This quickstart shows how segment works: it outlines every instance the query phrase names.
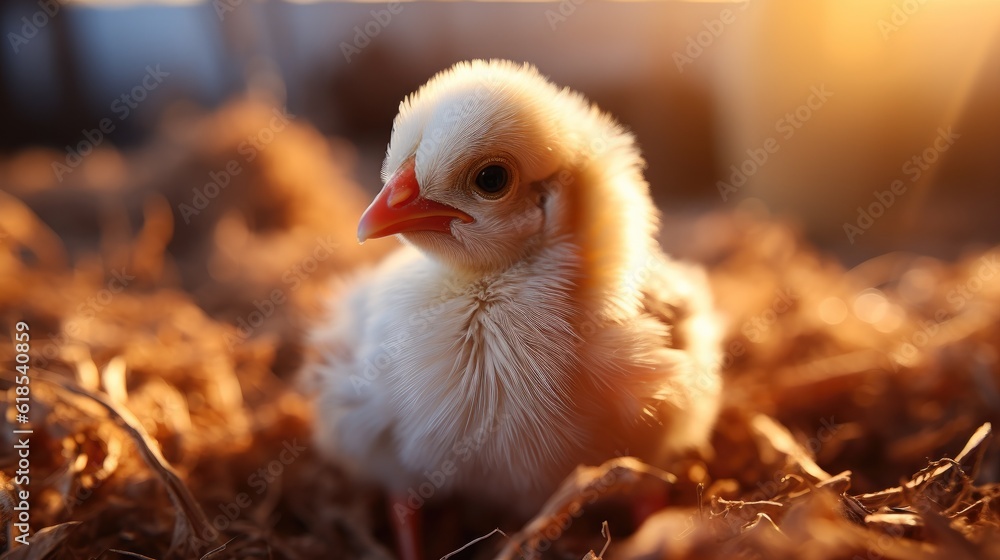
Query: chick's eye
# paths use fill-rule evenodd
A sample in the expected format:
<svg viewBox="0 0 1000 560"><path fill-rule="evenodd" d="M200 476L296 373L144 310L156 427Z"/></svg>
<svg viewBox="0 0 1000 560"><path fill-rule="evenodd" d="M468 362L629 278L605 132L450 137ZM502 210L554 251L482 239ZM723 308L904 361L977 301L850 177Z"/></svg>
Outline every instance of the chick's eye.
<svg viewBox="0 0 1000 560"><path fill-rule="evenodd" d="M475 179L475 183L478 189L487 195L497 195L503 192L508 185L510 175L507 169L500 165L493 164L482 169L477 175Z"/></svg>

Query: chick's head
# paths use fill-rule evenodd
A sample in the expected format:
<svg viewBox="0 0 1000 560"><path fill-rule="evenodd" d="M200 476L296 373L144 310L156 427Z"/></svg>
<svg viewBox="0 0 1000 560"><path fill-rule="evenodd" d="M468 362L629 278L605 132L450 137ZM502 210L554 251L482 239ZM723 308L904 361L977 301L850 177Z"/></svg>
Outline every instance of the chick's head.
<svg viewBox="0 0 1000 560"><path fill-rule="evenodd" d="M440 73L402 103L394 124L383 168L384 187L363 216L358 231L360 240L396 234L430 255L453 266L479 271L498 269L519 261L544 242L551 213L546 210L552 185L562 172L580 159L586 134L579 125L590 117L590 108L577 94L555 87L532 67L503 61L475 61L460 64Z"/></svg>

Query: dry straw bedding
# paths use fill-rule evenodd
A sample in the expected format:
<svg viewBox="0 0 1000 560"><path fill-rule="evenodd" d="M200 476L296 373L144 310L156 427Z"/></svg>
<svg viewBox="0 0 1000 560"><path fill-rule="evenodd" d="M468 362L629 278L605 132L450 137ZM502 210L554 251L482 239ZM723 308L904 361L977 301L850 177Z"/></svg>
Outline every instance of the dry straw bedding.
<svg viewBox="0 0 1000 560"><path fill-rule="evenodd" d="M304 352L302 336L331 280L379 257L392 243L356 247L351 231L367 197L347 177L351 152L295 122L252 161L238 159L242 171L202 210L184 220L178 209L212 173L240 157L239 143L269 118L266 108L241 102L214 114L165 126L159 138L138 152L97 151L63 183L55 183L47 167L54 154L31 150L0 164L0 330L12 341L18 320L31 325L31 485L15 484L17 459L11 429L0 430L2 558L389 558L392 548L380 496L319 459L310 444L311 405L293 381ZM706 263L717 299L729 322L724 369L727 399L709 454L681 458L665 472L626 457L577 469L533 520L490 533L499 518L477 512L474 500L426 507L424 537L435 558L485 534L452 558L599 558L653 558L966 559L999 557L997 494L1000 454L990 443L990 426L1000 412L1000 270L993 270L1000 248L969 248L954 263L908 254L887 254L848 271L786 226L740 214L714 214L682 222L694 243L684 253ZM5 427L16 423L13 342L0 344ZM665 494L666 505L637 529L619 506L650 492ZM30 488L32 545L13 543L16 497Z"/></svg>

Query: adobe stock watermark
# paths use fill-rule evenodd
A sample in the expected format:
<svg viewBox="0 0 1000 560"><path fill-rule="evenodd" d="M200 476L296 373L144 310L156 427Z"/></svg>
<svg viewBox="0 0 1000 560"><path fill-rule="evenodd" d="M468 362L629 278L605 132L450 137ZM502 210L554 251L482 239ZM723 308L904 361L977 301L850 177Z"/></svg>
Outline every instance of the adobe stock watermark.
<svg viewBox="0 0 1000 560"><path fill-rule="evenodd" d="M906 0L893 4L891 13L888 19L880 18L877 22L878 29L882 36L883 40L887 40L893 34L897 32L910 21L910 18L916 14L926 4L928 0Z"/></svg>
<svg viewBox="0 0 1000 560"><path fill-rule="evenodd" d="M255 134L249 135L237 145L237 153L242 157L242 161L238 158L231 159L220 169L208 172L208 181L201 187L192 187L192 197L189 203L179 203L177 208L185 224L190 224L193 216L197 216L230 185L232 179L243 171L242 165L252 162L259 154L263 150L274 141L278 133L282 132L295 117L283 109L273 108L272 116L267 125L258 130Z"/></svg>
<svg viewBox="0 0 1000 560"><path fill-rule="evenodd" d="M248 509L254 504L254 498L246 492L240 492L231 501L217 505L220 513L211 518L209 526L200 528L197 535L192 536L192 545L195 550L204 550L232 525ZM281 478L286 467L294 463L307 448L298 444L296 437L290 441L286 440L282 442L282 449L274 459L248 476L247 485L254 489L256 496L263 495L269 486Z"/></svg>
<svg viewBox="0 0 1000 560"><path fill-rule="evenodd" d="M691 64L713 45L716 40L724 33L727 27L737 21L737 12L728 7L721 10L717 18L702 20L702 30L686 37L684 50L672 52L672 58L679 73L683 73L684 67ZM738 11L745 11L749 5L749 1L745 1L740 4Z"/></svg>
<svg viewBox="0 0 1000 560"><path fill-rule="evenodd" d="M576 520L583 516L584 511L587 507L595 504L601 497L618 484L618 474L615 469L609 469L595 481L589 484L583 494L584 500L571 502L565 510L560 510L545 526L531 550L521 550L521 553L538 552L547 552L552 546L557 541L566 533ZM625 457L619 452L615 452L616 457Z"/></svg>
<svg viewBox="0 0 1000 560"><path fill-rule="evenodd" d="M399 2L389 2L385 8L370 11L371 18L361 26L355 26L353 29L355 33L352 42L342 41L339 46L347 63L352 62L352 57L360 53L391 23L393 18L404 10L403 4Z"/></svg>
<svg viewBox="0 0 1000 560"><path fill-rule="evenodd" d="M938 308L933 315L933 320L925 319L919 321L920 328L903 337L902 341L897 341L896 349L888 355L894 372L898 372L903 364L911 362L939 333L945 323L954 317L972 301L987 285L1000 279L1000 250L982 256L974 272L949 290L945 297L950 306Z"/></svg>
<svg viewBox="0 0 1000 560"><path fill-rule="evenodd" d="M945 510L943 503L948 503L947 498L955 496L955 490L948 477L932 477L929 482L925 481L912 490L912 495L918 498L906 508L912 513L921 517L926 517L930 512L940 516ZM901 542L913 543L906 535L907 531L910 527L902 524L888 524L874 541L869 540L867 555L855 554L851 560L881 560L886 557L886 553ZM935 472L940 465L949 464L964 476L967 476L958 464L948 458L934 462L925 470L911 477L910 481L917 481L922 473Z"/></svg>
<svg viewBox="0 0 1000 560"><path fill-rule="evenodd" d="M213 0L212 5L220 22L224 20L226 16L234 12L246 2L246 0Z"/></svg>
<svg viewBox="0 0 1000 560"><path fill-rule="evenodd" d="M321 263L332 257L340 244L334 240L333 234L325 237L316 237L316 244L311 253L289 268L282 275L282 284L288 288L281 287L275 288L264 298L251 301L254 309L245 316L241 316L236 319L236 327L235 334L226 332L224 339L229 349L233 350L252 336L256 329L263 325L277 310L287 302L290 294L298 290L309 277L319 269Z"/></svg>
<svg viewBox="0 0 1000 560"><path fill-rule="evenodd" d="M842 227L849 241L852 245L856 242L856 238L862 235L872 227L877 219L883 216L908 189L908 184L902 179L895 179L889 186L889 190L873 191L874 200L865 207L857 206L857 217L854 223L844 222ZM938 128L938 134L930 147L906 160L901 167L902 173L909 178L909 184L916 183L938 160L943 153L949 150L960 136L949 128Z"/></svg>
<svg viewBox="0 0 1000 560"><path fill-rule="evenodd" d="M436 470L425 469L422 474L424 480L415 486L411 486L406 492L406 499L405 503L398 502L393 505L393 511L399 522L403 523L439 491L446 486L453 477L460 472L460 467L470 461L473 457L498 430L504 424L510 421L510 414L505 414L501 417L491 419L488 423L480 427L475 431L465 436L453 445L451 452L446 458L442 460Z"/></svg>
<svg viewBox="0 0 1000 560"><path fill-rule="evenodd" d="M427 332L432 328L434 320L448 308L447 303L458 288L451 283L455 280L448 280L437 297L432 298L407 320L407 328L399 329L397 334L381 341L377 353L372 357L366 357L360 372L351 374L348 378L356 395L361 395L395 363L395 358L419 336Z"/></svg>
<svg viewBox="0 0 1000 560"><path fill-rule="evenodd" d="M59 349L63 347L70 341L70 337L74 336L84 328L99 314L110 305L116 295L125 290L131 281L135 280L136 276L129 274L124 267L119 270L113 270L109 272L110 277L106 282L105 286L76 307L76 314L64 324L58 335L54 336L50 334L49 341L34 358L34 366L40 368L47 368L48 362L59 356Z"/></svg>
<svg viewBox="0 0 1000 560"><path fill-rule="evenodd" d="M53 161L51 167L58 181L62 182L65 175L70 173L77 168L90 153L104 142L108 135L115 131L117 123L110 117L105 117L100 120L95 128L81 130L83 139L74 146L66 145L66 155L63 162ZM160 69L158 63L155 67L146 65L146 72L135 87L116 98L110 104L109 109L117 118L119 122L126 120L132 113L163 81L170 73Z"/></svg>
<svg viewBox="0 0 1000 560"><path fill-rule="evenodd" d="M453 103L445 107L443 122L438 123L429 131L425 131L416 150L415 156L418 161L424 158L431 158L445 140L445 134L451 126L468 118L474 114L492 94L505 86L501 80L483 75L478 77L478 81L472 95L464 98L458 103Z"/></svg>
<svg viewBox="0 0 1000 560"><path fill-rule="evenodd" d="M807 438L802 447L808 451L811 457L815 457L825 444L829 442L843 429L844 425L836 422L833 416L819 419L820 426L812 437ZM783 482L789 473L779 470L774 475L771 481L757 481L757 490L749 497L749 501L769 500L777 496L783 489Z"/></svg>
<svg viewBox="0 0 1000 560"><path fill-rule="evenodd" d="M777 321L779 315L783 314L790 310L795 302L799 300L799 296L792 292L791 288L775 289L776 296L768 309L750 318L742 325L741 332L748 340L754 343L759 343L763 341L765 335Z"/></svg>
<svg viewBox="0 0 1000 560"><path fill-rule="evenodd" d="M544 15L552 31L556 30L558 26L568 20L571 16L575 14L578 7L588 0L561 0L555 9L547 9Z"/></svg>
<svg viewBox="0 0 1000 560"><path fill-rule="evenodd" d="M777 321L780 316L789 311L800 298L791 288L775 288L775 296L769 307L744 321L739 331L750 343L757 344L763 342L766 335ZM736 359L746 354L748 347L743 340L734 339L725 347L717 365L720 370L727 370L736 363Z"/></svg>
<svg viewBox="0 0 1000 560"><path fill-rule="evenodd" d="M787 481L789 476L798 473L788 472L783 469L778 469L773 474L770 479L756 482L756 489L748 496L741 499L742 502L752 503L772 500L787 490ZM802 447L806 449L812 457L816 457L824 445L829 442L843 429L844 425L836 422L833 416L819 419L820 426L812 437L807 438ZM731 531L738 532L748 523L754 520L757 512L746 508L738 508L723 517L716 517L716 519L724 519ZM686 537L697 529L696 513L688 518L685 524L685 530L676 535L675 539L680 540Z"/></svg>
<svg viewBox="0 0 1000 560"><path fill-rule="evenodd" d="M18 22L22 24L19 29L20 33L13 32L8 32L7 37L15 55L19 53L21 48L29 43L30 40L37 36L40 31L47 26L54 17L59 14L66 0L39 0L36 5L40 8L29 16L23 16Z"/></svg>
<svg viewBox="0 0 1000 560"><path fill-rule="evenodd" d="M825 84L811 86L807 100L793 110L788 112L775 122L774 129L780 138L771 136L764 140L760 147L746 149L747 158L741 162L730 166L730 172L729 181L717 181L716 186L724 203L732 195L738 193L751 177L759 171L781 147L781 141L788 141L821 109L825 106L834 93L828 90Z"/></svg>

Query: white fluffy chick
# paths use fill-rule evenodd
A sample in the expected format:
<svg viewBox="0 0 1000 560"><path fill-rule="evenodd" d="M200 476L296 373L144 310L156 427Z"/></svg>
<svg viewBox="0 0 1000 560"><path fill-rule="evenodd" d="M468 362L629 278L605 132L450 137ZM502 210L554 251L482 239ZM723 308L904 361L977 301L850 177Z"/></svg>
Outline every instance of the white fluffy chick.
<svg viewBox="0 0 1000 560"><path fill-rule="evenodd" d="M384 187L360 220L359 240L396 234L406 246L336 294L329 319L311 334L319 357L306 367L319 383L316 438L321 449L406 502L458 493L499 504L525 515L536 509L575 466L630 453L650 460L707 442L719 405L719 339L705 277L698 268L669 261L657 244L658 218L642 174L644 164L633 137L578 93L556 87L529 65L477 60L441 72L400 105L383 168Z"/></svg>

